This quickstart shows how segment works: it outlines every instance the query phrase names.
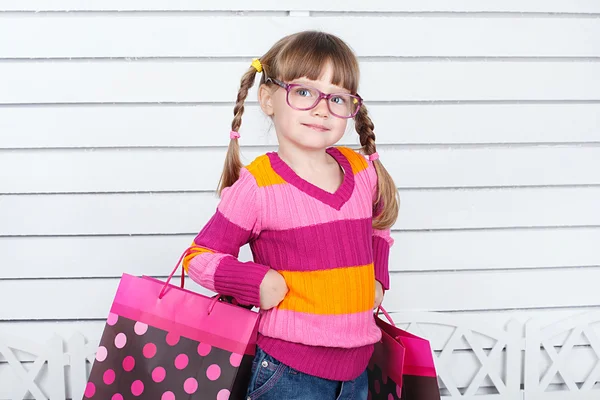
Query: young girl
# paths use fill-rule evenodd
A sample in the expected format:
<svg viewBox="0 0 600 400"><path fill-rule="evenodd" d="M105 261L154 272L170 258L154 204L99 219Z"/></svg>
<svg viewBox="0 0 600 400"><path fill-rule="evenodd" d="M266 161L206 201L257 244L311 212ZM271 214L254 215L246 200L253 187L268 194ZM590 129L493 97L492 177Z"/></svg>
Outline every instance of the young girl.
<svg viewBox="0 0 600 400"><path fill-rule="evenodd" d="M190 277L201 285L222 295L232 296L239 304L260 307L259 339L247 399L366 399L368 390L366 369L374 346L381 336L372 312L382 301L384 290L389 289L388 258L393 241L389 232L398 215L399 200L394 182L378 159L372 123L362 99L357 92L359 73L358 61L350 48L335 35L307 30L279 40L263 57L254 60L242 79L234 111L230 143L218 192L222 197L215 213L193 241L195 251L186 258L184 266ZM261 155L245 166L240 161L238 140L245 100L257 73L261 74L258 96L262 111L272 119L278 140L278 151ZM361 146L361 154L348 147L334 146L344 135L349 118L354 120ZM238 261L239 248L250 243L254 262Z"/></svg>

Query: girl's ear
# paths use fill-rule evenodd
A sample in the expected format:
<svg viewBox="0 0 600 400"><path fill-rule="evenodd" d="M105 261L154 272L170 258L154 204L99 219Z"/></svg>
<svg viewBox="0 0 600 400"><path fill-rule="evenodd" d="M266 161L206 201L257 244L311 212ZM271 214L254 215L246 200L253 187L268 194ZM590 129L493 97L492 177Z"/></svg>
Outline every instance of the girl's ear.
<svg viewBox="0 0 600 400"><path fill-rule="evenodd" d="M274 114L273 105L273 97L272 93L270 89L266 84L262 84L259 88L258 95L259 102L262 110L266 115L271 116Z"/></svg>

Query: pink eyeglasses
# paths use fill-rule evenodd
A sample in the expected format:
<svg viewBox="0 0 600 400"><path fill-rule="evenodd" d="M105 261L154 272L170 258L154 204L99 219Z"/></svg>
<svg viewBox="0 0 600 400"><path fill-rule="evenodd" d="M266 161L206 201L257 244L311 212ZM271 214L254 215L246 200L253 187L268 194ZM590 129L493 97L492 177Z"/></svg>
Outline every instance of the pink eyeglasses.
<svg viewBox="0 0 600 400"><path fill-rule="evenodd" d="M298 110L310 110L317 106L321 99L325 99L329 111L336 117L345 119L354 117L358 112L363 102L362 98L358 94L354 95L346 93L336 93L326 94L315 88L304 84L287 83L273 78L268 77L265 81L270 81L285 89L287 93L286 98L287 104L292 108Z"/></svg>

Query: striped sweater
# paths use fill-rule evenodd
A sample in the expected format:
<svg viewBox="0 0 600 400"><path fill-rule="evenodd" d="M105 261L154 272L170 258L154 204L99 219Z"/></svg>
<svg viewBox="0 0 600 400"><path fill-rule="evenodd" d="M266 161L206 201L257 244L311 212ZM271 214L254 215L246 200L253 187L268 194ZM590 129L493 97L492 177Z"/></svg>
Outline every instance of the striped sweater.
<svg viewBox="0 0 600 400"><path fill-rule="evenodd" d="M194 251L183 264L190 277L204 287L224 295L232 296L241 304L259 306L259 285L270 267L284 276L289 292L277 307L267 311L261 310L258 344L265 352L298 371L332 380L352 380L366 369L374 344L382 336L374 321L373 312L376 280L380 281L385 290L389 289L388 258L393 241L388 230L372 229L373 203L377 188L377 176L373 163L351 148L339 146L326 148L326 152L335 159L344 172L342 185L332 194L299 177L274 151L258 157L241 170L239 179L231 186L223 190L215 213L194 240ZM247 243L251 246L254 262L238 261L239 248Z"/></svg>

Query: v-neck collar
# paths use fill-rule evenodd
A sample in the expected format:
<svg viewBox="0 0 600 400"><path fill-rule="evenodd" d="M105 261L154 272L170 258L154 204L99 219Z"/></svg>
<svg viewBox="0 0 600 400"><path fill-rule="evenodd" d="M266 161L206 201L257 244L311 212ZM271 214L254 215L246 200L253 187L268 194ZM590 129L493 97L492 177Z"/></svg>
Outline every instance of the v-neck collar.
<svg viewBox="0 0 600 400"><path fill-rule="evenodd" d="M325 151L334 158L344 171L344 175L342 183L334 193L328 192L298 176L279 156L277 152L267 152L272 169L287 182L293 185L310 196L338 210L348 201L352 194L355 185L354 176L350 162L342 152L335 147L329 147Z"/></svg>

